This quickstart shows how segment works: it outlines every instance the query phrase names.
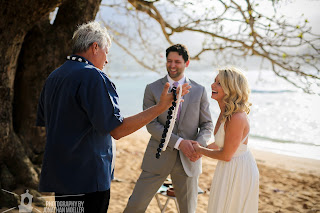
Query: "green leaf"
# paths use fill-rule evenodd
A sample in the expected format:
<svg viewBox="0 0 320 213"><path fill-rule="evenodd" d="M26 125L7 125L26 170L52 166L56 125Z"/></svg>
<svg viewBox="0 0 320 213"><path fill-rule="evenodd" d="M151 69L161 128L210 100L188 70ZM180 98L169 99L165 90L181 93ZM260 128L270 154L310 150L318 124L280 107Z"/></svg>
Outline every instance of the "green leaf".
<svg viewBox="0 0 320 213"><path fill-rule="evenodd" d="M282 56L283 59L286 59L287 56L286 53L283 53Z"/></svg>

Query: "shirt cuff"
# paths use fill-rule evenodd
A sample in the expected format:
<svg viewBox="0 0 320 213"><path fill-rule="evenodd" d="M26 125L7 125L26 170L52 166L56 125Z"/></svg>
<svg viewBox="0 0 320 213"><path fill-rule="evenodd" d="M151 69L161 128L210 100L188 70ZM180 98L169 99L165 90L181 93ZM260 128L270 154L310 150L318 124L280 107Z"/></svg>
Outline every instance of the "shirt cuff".
<svg viewBox="0 0 320 213"><path fill-rule="evenodd" d="M181 142L181 141L184 139L180 137L177 141L174 147L175 149L179 150L179 146Z"/></svg>

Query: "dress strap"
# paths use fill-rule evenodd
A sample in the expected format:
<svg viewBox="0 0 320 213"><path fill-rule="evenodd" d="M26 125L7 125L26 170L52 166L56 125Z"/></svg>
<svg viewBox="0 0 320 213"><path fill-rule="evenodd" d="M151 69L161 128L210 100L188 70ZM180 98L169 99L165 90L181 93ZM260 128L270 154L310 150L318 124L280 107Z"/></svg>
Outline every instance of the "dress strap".
<svg viewBox="0 0 320 213"><path fill-rule="evenodd" d="M250 131L249 131L245 138L241 141L241 144L245 142L249 135Z"/></svg>

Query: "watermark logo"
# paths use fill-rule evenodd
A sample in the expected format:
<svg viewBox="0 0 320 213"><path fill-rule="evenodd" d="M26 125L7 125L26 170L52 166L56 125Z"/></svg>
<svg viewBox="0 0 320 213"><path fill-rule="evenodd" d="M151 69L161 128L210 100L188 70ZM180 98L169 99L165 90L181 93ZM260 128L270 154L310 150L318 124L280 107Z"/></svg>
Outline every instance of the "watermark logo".
<svg viewBox="0 0 320 213"><path fill-rule="evenodd" d="M18 205L19 211L19 213L31 213L33 208L32 205L32 199L33 197L30 193L29 195L29 191L27 188L26 193L22 194L21 195L21 203L22 204ZM28 199L28 202L26 206L25 201L25 200Z"/></svg>
<svg viewBox="0 0 320 213"><path fill-rule="evenodd" d="M46 213L84 213L84 201L46 201L46 206L43 212Z"/></svg>
<svg viewBox="0 0 320 213"><path fill-rule="evenodd" d="M40 213L84 213L84 201L72 201L67 201L67 199L64 200L66 201L46 201L45 206L44 208L40 210L32 206L33 195L30 194L28 189L27 188L26 193L20 195L21 197L21 201L19 206L18 204L19 212L20 213L31 213L35 211L36 211ZM38 197L36 198L41 198L48 199L52 200L56 196L44 196L42 197ZM81 196L84 194L80 194L78 195L71 195L57 196L60 197L66 197ZM5 192L13 195L20 196L17 194L3 189L1 190ZM17 208L18 207L13 207L9 209L1 212L2 213L9 212L12 210Z"/></svg>

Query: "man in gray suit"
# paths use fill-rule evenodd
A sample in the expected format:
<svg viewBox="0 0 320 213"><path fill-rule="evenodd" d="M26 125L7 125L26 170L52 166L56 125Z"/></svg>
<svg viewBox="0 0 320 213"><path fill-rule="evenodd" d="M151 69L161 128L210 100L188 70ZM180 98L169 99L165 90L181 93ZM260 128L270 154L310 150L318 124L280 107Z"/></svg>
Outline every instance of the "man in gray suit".
<svg viewBox="0 0 320 213"><path fill-rule="evenodd" d="M211 138L213 126L209 109L209 104L206 91L204 87L189 79L184 74L185 69L189 64L189 56L187 48L183 45L177 44L170 47L166 51L167 60L166 64L168 75L148 85L145 90L143 104L143 108L146 109L158 103L163 85L169 82L171 86L175 81L180 84L187 83L191 86L190 93L184 96L184 101L181 106L179 117L176 122L166 151L162 152L159 159L156 158L157 149L159 145L167 118L167 112L163 113L147 125L147 129L151 135L144 157L142 164L142 172L136 184L132 194L124 211L126 213L140 213L145 212L151 200L159 188L170 173L177 199L181 213L194 213L196 209L198 190L198 178L202 170L202 164L200 156L196 154L192 146L191 139L199 142L202 146L206 146L209 139Z"/></svg>

